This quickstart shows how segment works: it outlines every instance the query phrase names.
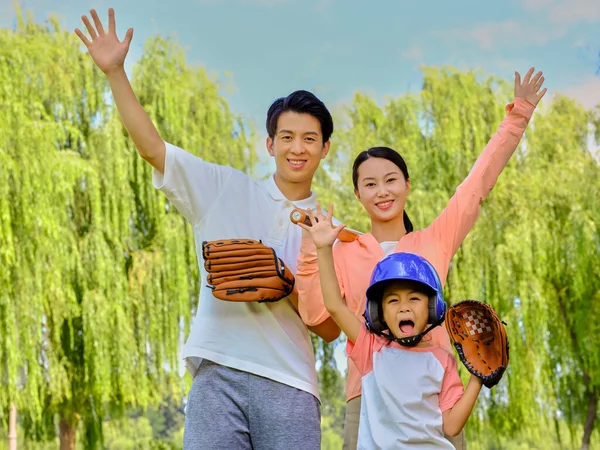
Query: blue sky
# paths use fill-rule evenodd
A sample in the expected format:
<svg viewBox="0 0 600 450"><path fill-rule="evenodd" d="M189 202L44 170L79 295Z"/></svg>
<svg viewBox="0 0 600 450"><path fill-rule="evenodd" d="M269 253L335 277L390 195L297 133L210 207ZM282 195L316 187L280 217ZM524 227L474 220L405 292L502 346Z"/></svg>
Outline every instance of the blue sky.
<svg viewBox="0 0 600 450"><path fill-rule="evenodd" d="M144 40L153 34L174 35L186 50L188 62L203 65L221 77L228 89L225 93L233 110L256 122L261 130L266 110L273 99L299 88L312 90L332 107L348 102L356 90L368 91L379 97L399 95L409 89L418 91L421 77L419 65L451 65L462 68L477 68L510 79L515 69L525 72L531 64L544 71L550 91L561 91L578 98L588 106L600 102L600 78L596 73L600 48L600 0L511 0L493 3L469 0L415 2L398 0L199 0L176 1L128 0L120 2L103 0L23 0L22 5L33 13L36 21L43 21L52 13L58 14L67 29L81 26L80 16L94 6L105 20L108 7L115 7L118 28L121 38L128 27L134 27L135 33L128 61L128 67L140 56ZM14 23L13 0L0 0L0 25L9 26Z"/></svg>
<svg viewBox="0 0 600 450"><path fill-rule="evenodd" d="M264 137L263 123L267 108L274 99L297 89L313 90L332 108L348 103L356 90L368 91L380 99L419 89L421 77L419 66L451 65L465 69L476 68L512 80L514 69L524 72L532 65L544 71L550 98L556 91L572 96L589 108L600 103L600 77L597 72L600 61L600 0L520 0L491 1L459 0L450 1L366 0L124 0L120 2L103 0L24 0L20 2L40 23L56 12L67 29L82 27L80 16L95 7L105 22L108 7L115 7L118 32L121 39L129 26L135 28L134 37L127 65L128 69L140 56L145 39L157 33L175 36L185 49L189 63L203 65L220 77L228 89L223 92L234 111L255 122ZM0 0L0 26L14 26L13 0ZM266 156L262 138L256 147ZM345 367L344 357L337 359Z"/></svg>

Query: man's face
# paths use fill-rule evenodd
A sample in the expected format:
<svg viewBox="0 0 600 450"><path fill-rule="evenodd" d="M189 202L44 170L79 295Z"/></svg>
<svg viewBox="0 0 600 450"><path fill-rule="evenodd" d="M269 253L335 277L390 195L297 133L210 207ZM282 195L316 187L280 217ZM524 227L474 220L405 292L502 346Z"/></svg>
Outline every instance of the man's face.
<svg viewBox="0 0 600 450"><path fill-rule="evenodd" d="M330 141L323 143L323 138L320 123L318 119L309 114L300 114L289 110L279 115L275 137L267 137L267 147L270 155L275 158L276 174L283 182L294 183L310 183L321 159L325 157L329 151Z"/></svg>

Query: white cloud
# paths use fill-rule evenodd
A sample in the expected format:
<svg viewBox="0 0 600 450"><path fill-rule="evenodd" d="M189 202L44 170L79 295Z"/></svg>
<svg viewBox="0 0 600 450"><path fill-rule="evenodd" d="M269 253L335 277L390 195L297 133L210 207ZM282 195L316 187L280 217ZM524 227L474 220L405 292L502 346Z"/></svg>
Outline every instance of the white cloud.
<svg viewBox="0 0 600 450"><path fill-rule="evenodd" d="M537 11L542 8L547 7L553 4L557 0L524 0L523 3L523 8L530 11Z"/></svg>
<svg viewBox="0 0 600 450"><path fill-rule="evenodd" d="M586 108L591 109L600 104L600 78L598 77L591 76L582 80L582 82L576 86L569 87L562 89L557 89L556 92L576 100Z"/></svg>
<svg viewBox="0 0 600 450"><path fill-rule="evenodd" d="M466 29L449 29L438 32L437 36L443 39L449 39L453 41L470 42L474 43L482 50L494 50L500 47L513 46L526 44L531 45L544 45L554 40L565 36L569 29L583 22L600 22L600 0L522 0L522 9L535 15L535 21L537 25L532 24L533 19L512 19L496 22L485 22Z"/></svg>
<svg viewBox="0 0 600 450"><path fill-rule="evenodd" d="M570 24L581 22L594 22L600 20L600 1L596 0L523 0L523 9L532 12L539 13L553 23Z"/></svg>
<svg viewBox="0 0 600 450"><path fill-rule="evenodd" d="M521 58L506 58L499 56L492 59L486 64L482 64L482 66L490 71L499 75L504 75L508 77L509 81L514 81L514 71L520 72L522 76L531 66L531 61Z"/></svg>
<svg viewBox="0 0 600 450"><path fill-rule="evenodd" d="M550 20L556 23L568 23L570 24L580 22L594 22L600 19L600 1L596 0L569 0L554 4L550 7L549 16Z"/></svg>
<svg viewBox="0 0 600 450"><path fill-rule="evenodd" d="M469 29L452 29L435 33L444 40L464 41L473 42L480 48L484 50L492 50L498 47L509 44L514 45L532 44L543 45L554 39L558 38L564 35L566 30L561 27L553 27L541 28L518 22L515 20L508 20L500 22L488 22L479 24Z"/></svg>
<svg viewBox="0 0 600 450"><path fill-rule="evenodd" d="M416 45L401 53L402 57L411 60L419 62L423 62L424 55L423 51L421 47Z"/></svg>

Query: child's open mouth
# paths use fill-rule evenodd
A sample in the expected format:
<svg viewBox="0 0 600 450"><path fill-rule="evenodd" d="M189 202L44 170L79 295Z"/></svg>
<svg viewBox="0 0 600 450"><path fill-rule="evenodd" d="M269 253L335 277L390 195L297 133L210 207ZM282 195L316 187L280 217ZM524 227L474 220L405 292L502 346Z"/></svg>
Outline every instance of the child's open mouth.
<svg viewBox="0 0 600 450"><path fill-rule="evenodd" d="M404 320L400 321L399 326L401 333L405 335L412 335L414 331L414 322L410 320Z"/></svg>

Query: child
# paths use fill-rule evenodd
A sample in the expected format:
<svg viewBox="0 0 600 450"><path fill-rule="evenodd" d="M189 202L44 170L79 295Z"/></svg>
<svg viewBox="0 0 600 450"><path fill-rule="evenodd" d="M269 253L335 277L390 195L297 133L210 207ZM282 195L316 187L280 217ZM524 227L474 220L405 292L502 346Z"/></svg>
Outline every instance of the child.
<svg viewBox="0 0 600 450"><path fill-rule="evenodd" d="M443 322L446 306L443 298L441 282L433 266L422 257L411 253L394 253L381 260L374 269L368 289L364 323L347 307L342 298L336 276L333 259L332 245L343 225L333 228L329 219L319 221L310 213L313 226L300 225L309 232L317 248L320 278L324 304L331 316L349 339L349 355L361 374L362 396L358 443L358 449L383 449L406 448L412 444L421 448L455 448L443 435L456 436L462 430L471 412L482 386L481 380L472 375L465 391L457 372L456 361L451 353L422 339L428 332Z"/></svg>

